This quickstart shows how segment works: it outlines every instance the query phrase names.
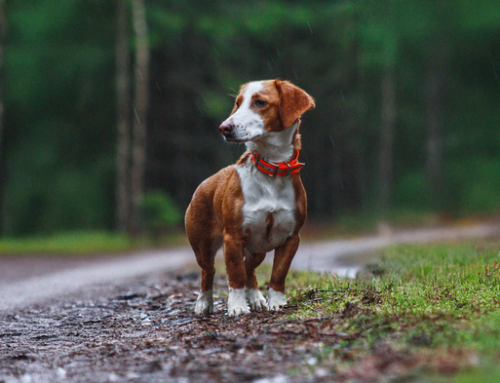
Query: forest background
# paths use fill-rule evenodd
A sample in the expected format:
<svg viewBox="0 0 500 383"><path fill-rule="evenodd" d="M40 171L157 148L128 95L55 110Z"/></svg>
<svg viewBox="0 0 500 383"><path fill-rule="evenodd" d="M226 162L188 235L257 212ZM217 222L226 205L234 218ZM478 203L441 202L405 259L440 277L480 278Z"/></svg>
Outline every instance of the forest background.
<svg viewBox="0 0 500 383"><path fill-rule="evenodd" d="M336 222L354 215L371 215L386 218L395 214L444 217L499 213L500 201L500 2L485 0L466 1L396 0L225 1L179 0L42 0L0 1L0 236L17 236L83 230L122 230L136 236L146 230L182 225L182 214L199 182L235 160L245 149L224 143L217 128L229 113L240 85L251 80L277 78L290 80L315 97L317 107L303 117L302 178L308 192L310 222Z"/></svg>

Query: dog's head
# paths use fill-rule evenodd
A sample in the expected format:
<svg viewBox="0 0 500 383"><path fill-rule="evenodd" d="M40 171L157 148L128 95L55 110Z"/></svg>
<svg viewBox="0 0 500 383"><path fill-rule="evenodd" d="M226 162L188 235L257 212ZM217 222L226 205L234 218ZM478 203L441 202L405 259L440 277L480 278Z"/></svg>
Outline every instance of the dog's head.
<svg viewBox="0 0 500 383"><path fill-rule="evenodd" d="M273 80L266 80L247 83L241 86L239 94L236 98L234 107L229 118L222 123L219 128L227 142L241 143L256 140L272 132L279 132L289 128L306 112L315 107L314 99L301 89L287 81Z"/></svg>

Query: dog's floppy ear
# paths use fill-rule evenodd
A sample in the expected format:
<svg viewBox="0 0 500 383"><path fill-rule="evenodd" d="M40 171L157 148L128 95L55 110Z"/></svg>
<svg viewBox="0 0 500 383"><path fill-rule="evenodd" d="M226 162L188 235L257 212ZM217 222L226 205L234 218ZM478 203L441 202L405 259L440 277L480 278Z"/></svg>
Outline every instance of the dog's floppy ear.
<svg viewBox="0 0 500 383"><path fill-rule="evenodd" d="M293 125L297 119L309 110L315 107L314 99L304 91L296 86L287 81L275 80L275 85L280 97L280 109L279 111L282 124L285 129Z"/></svg>

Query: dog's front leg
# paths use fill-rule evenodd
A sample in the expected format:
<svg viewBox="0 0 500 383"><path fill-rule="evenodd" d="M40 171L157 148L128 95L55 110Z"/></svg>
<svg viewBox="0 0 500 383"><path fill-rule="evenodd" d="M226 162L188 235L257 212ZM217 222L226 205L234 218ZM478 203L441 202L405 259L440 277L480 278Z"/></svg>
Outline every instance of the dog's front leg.
<svg viewBox="0 0 500 383"><path fill-rule="evenodd" d="M245 264L247 276L247 281L246 283L247 287L248 299L251 309L255 311L260 311L265 310L268 308L266 300L262 294L259 289L257 280L255 270L263 261L265 259L266 253L247 253L245 259Z"/></svg>
<svg viewBox="0 0 500 383"><path fill-rule="evenodd" d="M267 296L269 309L272 310L278 310L287 303L285 292L285 280L294 256L298 248L300 241L300 237L298 234L294 234L286 240L285 244L275 250L274 259L269 291Z"/></svg>
<svg viewBox="0 0 500 383"><path fill-rule="evenodd" d="M237 316L251 312L250 311L246 301L245 287L246 285L246 271L244 261L243 239L228 234L224 234L224 255L228 278L229 285L228 306L228 316Z"/></svg>

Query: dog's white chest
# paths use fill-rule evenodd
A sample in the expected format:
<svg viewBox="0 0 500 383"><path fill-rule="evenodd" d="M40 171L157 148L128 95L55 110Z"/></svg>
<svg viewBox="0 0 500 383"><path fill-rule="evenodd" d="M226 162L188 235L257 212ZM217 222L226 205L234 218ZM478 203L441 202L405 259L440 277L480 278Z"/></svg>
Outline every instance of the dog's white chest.
<svg viewBox="0 0 500 383"><path fill-rule="evenodd" d="M243 194L245 202L242 210L243 218L243 231L250 230L250 236L247 246L248 251L257 253L268 252L283 245L288 237L292 234L295 227L295 213L296 209L295 194L291 179L287 177L281 177L273 178L257 170L253 164L246 163L235 167L240 177Z"/></svg>

